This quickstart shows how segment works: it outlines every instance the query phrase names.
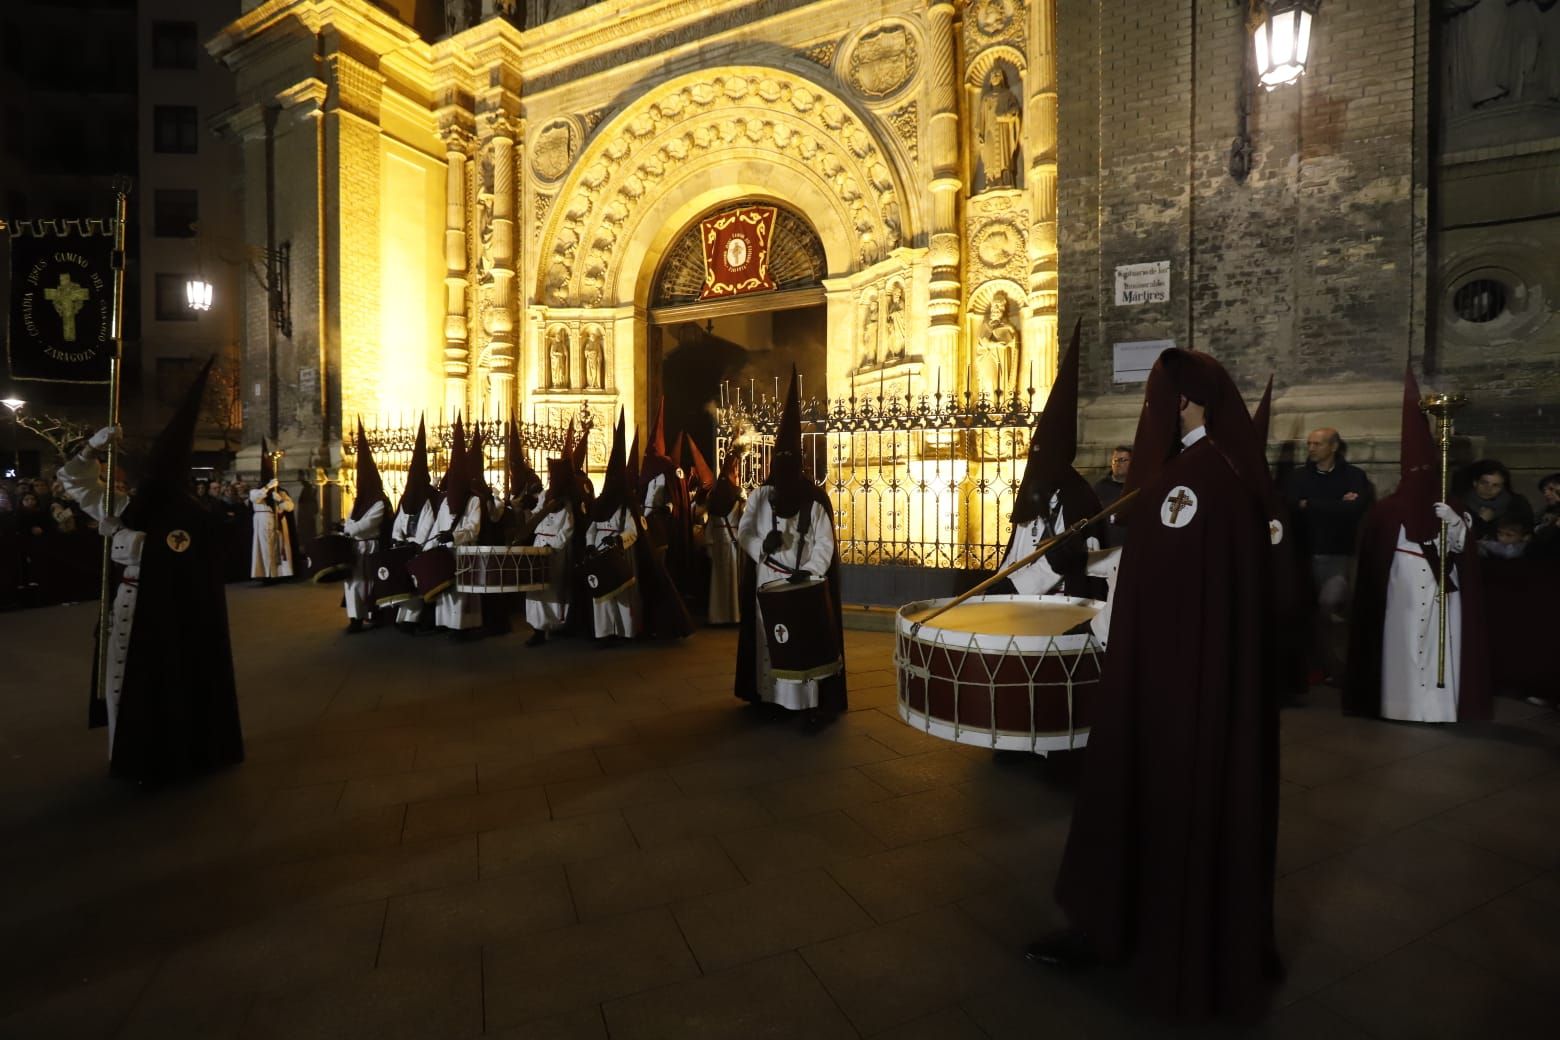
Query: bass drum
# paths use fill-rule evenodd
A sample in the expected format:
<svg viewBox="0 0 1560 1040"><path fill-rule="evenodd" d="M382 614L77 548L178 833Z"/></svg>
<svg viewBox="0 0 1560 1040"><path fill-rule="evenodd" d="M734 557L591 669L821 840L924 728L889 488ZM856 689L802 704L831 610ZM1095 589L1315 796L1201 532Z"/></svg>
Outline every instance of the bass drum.
<svg viewBox="0 0 1560 1040"><path fill-rule="evenodd" d="M345 578L353 569L355 562L355 540L346 534L332 533L311 539L305 547L305 560L306 572L314 583L322 583Z"/></svg>
<svg viewBox="0 0 1560 1040"><path fill-rule="evenodd" d="M368 561L368 571L371 581L371 596L376 606L382 608L396 605L418 597L407 565L420 553L416 545L393 545L372 555Z"/></svg>

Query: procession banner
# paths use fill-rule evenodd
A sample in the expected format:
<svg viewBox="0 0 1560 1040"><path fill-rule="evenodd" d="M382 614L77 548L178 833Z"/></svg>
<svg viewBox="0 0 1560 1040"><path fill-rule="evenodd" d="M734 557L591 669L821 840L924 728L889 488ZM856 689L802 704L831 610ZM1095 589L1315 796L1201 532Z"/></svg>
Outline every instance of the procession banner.
<svg viewBox="0 0 1560 1040"><path fill-rule="evenodd" d="M704 267L704 285L699 298L706 300L772 290L777 287L769 272L770 247L777 215L776 207L753 206L727 211L701 221Z"/></svg>
<svg viewBox="0 0 1560 1040"><path fill-rule="evenodd" d="M6 349L11 378L18 380L99 384L108 382L115 345L111 336L113 226L112 220L23 220L9 225L10 287Z"/></svg>

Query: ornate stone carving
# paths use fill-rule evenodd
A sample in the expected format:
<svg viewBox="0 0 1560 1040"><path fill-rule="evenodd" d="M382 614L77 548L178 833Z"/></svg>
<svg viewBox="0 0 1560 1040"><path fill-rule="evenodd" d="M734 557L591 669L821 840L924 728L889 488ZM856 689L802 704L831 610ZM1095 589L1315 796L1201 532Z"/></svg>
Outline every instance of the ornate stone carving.
<svg viewBox="0 0 1560 1040"><path fill-rule="evenodd" d="M584 326L582 333L583 377L584 388L588 390L600 390L604 388L606 365L603 328L595 323Z"/></svg>
<svg viewBox="0 0 1560 1040"><path fill-rule="evenodd" d="M669 171L715 151L737 149L749 156L766 153L792 167L805 166L818 186L834 196L855 230L858 266L874 264L904 240L903 214L890 164L869 129L850 110L813 84L778 70L740 74L704 71L667 84L618 118L581 153L559 194L568 200L545 244L542 281L545 298L558 306L572 300L588 305L601 304L621 254L618 242L634 227L635 217Z"/></svg>
<svg viewBox="0 0 1560 1040"><path fill-rule="evenodd" d="M580 141L579 131L571 121L564 119L556 119L543 126L532 142L531 148L533 173L543 182L553 182L567 172L577 152Z"/></svg>
<svg viewBox="0 0 1560 1040"><path fill-rule="evenodd" d="M889 288L885 308L881 340L884 364L895 364L905 359L908 352L908 341L907 318L905 312L905 289L902 281L894 281Z"/></svg>
<svg viewBox="0 0 1560 1040"><path fill-rule="evenodd" d="M547 389L568 389L571 385L570 375L571 361L571 338L569 329L564 324L555 324L548 329L546 337Z"/></svg>
<svg viewBox="0 0 1560 1040"><path fill-rule="evenodd" d="M584 114L582 117L587 134L593 131L599 124L608 110L605 107L592 110Z"/></svg>
<svg viewBox="0 0 1560 1040"><path fill-rule="evenodd" d="M911 99L909 103L895 110L889 117L889 121L902 140L906 142L908 152L912 159L917 157L919 140L919 114L917 101Z"/></svg>
<svg viewBox="0 0 1560 1040"><path fill-rule="evenodd" d="M870 98L884 97L896 93L910 80L916 70L919 58L915 37L907 26L894 22L865 33L851 48L846 61L845 78L856 91Z"/></svg>
<svg viewBox="0 0 1560 1040"><path fill-rule="evenodd" d="M1026 238L1016 219L992 219L978 228L972 238L974 256L986 276L1005 276L1020 279L1027 263Z"/></svg>
<svg viewBox="0 0 1560 1040"><path fill-rule="evenodd" d="M880 308L877 290L868 289L862 296L860 305L861 321L859 344L861 351L858 371L876 367L879 363Z"/></svg>
<svg viewBox="0 0 1560 1040"><path fill-rule="evenodd" d="M1018 302L1010 297L1006 289L998 288L992 293L979 326L975 360L976 371L980 388L995 391L1001 398L1017 392L1020 343Z"/></svg>
<svg viewBox="0 0 1560 1040"><path fill-rule="evenodd" d="M1009 29L1017 21L1020 8L1018 0L979 0L973 6L973 12L966 22L980 36L989 40L1005 38Z"/></svg>
<svg viewBox="0 0 1560 1040"><path fill-rule="evenodd" d="M981 92L975 125L975 152L977 163L971 193L995 189L1019 187L1019 152L1022 142L1021 105L1009 82L1008 71L1002 64L995 64L989 73Z"/></svg>
<svg viewBox="0 0 1560 1040"><path fill-rule="evenodd" d="M802 53L806 58L826 68L832 67L833 60L838 46L837 41L830 40L815 44L805 49Z"/></svg>

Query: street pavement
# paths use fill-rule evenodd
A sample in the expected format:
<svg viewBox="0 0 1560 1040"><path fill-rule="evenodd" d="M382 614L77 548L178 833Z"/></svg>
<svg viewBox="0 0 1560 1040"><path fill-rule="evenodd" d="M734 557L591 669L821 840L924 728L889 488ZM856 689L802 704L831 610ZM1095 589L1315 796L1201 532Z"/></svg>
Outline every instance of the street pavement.
<svg viewBox="0 0 1560 1040"><path fill-rule="evenodd" d="M1078 762L952 746L898 721L889 635L847 632L851 711L821 732L730 697L736 633L705 629L681 644L601 648L570 639L527 650L524 631L467 645L385 631L345 636L338 588L299 584L228 590L248 759L243 765L173 789L147 790L107 778L104 733L84 728L94 606L82 604L0 616L0 1038L583 1038L1264 1036L1269 1037L1553 1037L1560 1014L1560 715L1505 700L1493 724L1437 728L1344 719L1326 688L1284 712L1278 922L1287 980L1262 1024L1169 1031L1133 1012L1113 971L1058 976L1022 960L1023 943L1061 923L1049 896L1069 819Z"/></svg>

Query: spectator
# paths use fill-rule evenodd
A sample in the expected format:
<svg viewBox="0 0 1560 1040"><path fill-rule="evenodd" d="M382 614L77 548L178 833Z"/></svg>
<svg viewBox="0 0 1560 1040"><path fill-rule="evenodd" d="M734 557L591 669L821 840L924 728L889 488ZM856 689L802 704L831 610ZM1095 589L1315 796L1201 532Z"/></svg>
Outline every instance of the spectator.
<svg viewBox="0 0 1560 1040"><path fill-rule="evenodd" d="M1532 536L1524 553L1527 557L1537 559L1560 559L1560 471L1545 477L1538 483L1544 507L1535 521Z"/></svg>
<svg viewBox="0 0 1560 1040"><path fill-rule="evenodd" d="M1336 428L1318 428L1307 435L1307 464L1289 473L1285 491L1297 551L1309 560L1316 607L1312 635L1313 677L1325 681L1341 673L1346 635L1343 626L1350 597L1350 573L1359 525L1375 496L1365 472L1345 461L1345 447Z"/></svg>
<svg viewBox="0 0 1560 1040"><path fill-rule="evenodd" d="M53 529L52 517L43 509L37 494L28 484L28 489L21 494L16 515L16 527L23 533L37 537L41 537Z"/></svg>
<svg viewBox="0 0 1560 1040"><path fill-rule="evenodd" d="M1524 497L1512 491L1509 470L1497 460L1485 459L1472 463L1465 472L1464 491L1469 510L1473 518L1472 536L1479 541L1494 540L1500 521L1510 518L1530 527L1533 521L1532 507Z"/></svg>
<svg viewBox="0 0 1560 1040"><path fill-rule="evenodd" d="M1118 445L1111 451L1108 475L1092 485L1102 507L1108 507L1118 499L1122 493L1128 474L1132 457L1132 445ZM1104 525L1102 547L1124 546L1127 538L1126 526L1115 524L1113 516L1110 522Z"/></svg>
<svg viewBox="0 0 1560 1040"><path fill-rule="evenodd" d="M1506 517L1497 524L1494 538L1482 540L1478 543L1480 557L1514 559L1523 555L1530 538L1530 532L1526 524L1516 517Z"/></svg>

